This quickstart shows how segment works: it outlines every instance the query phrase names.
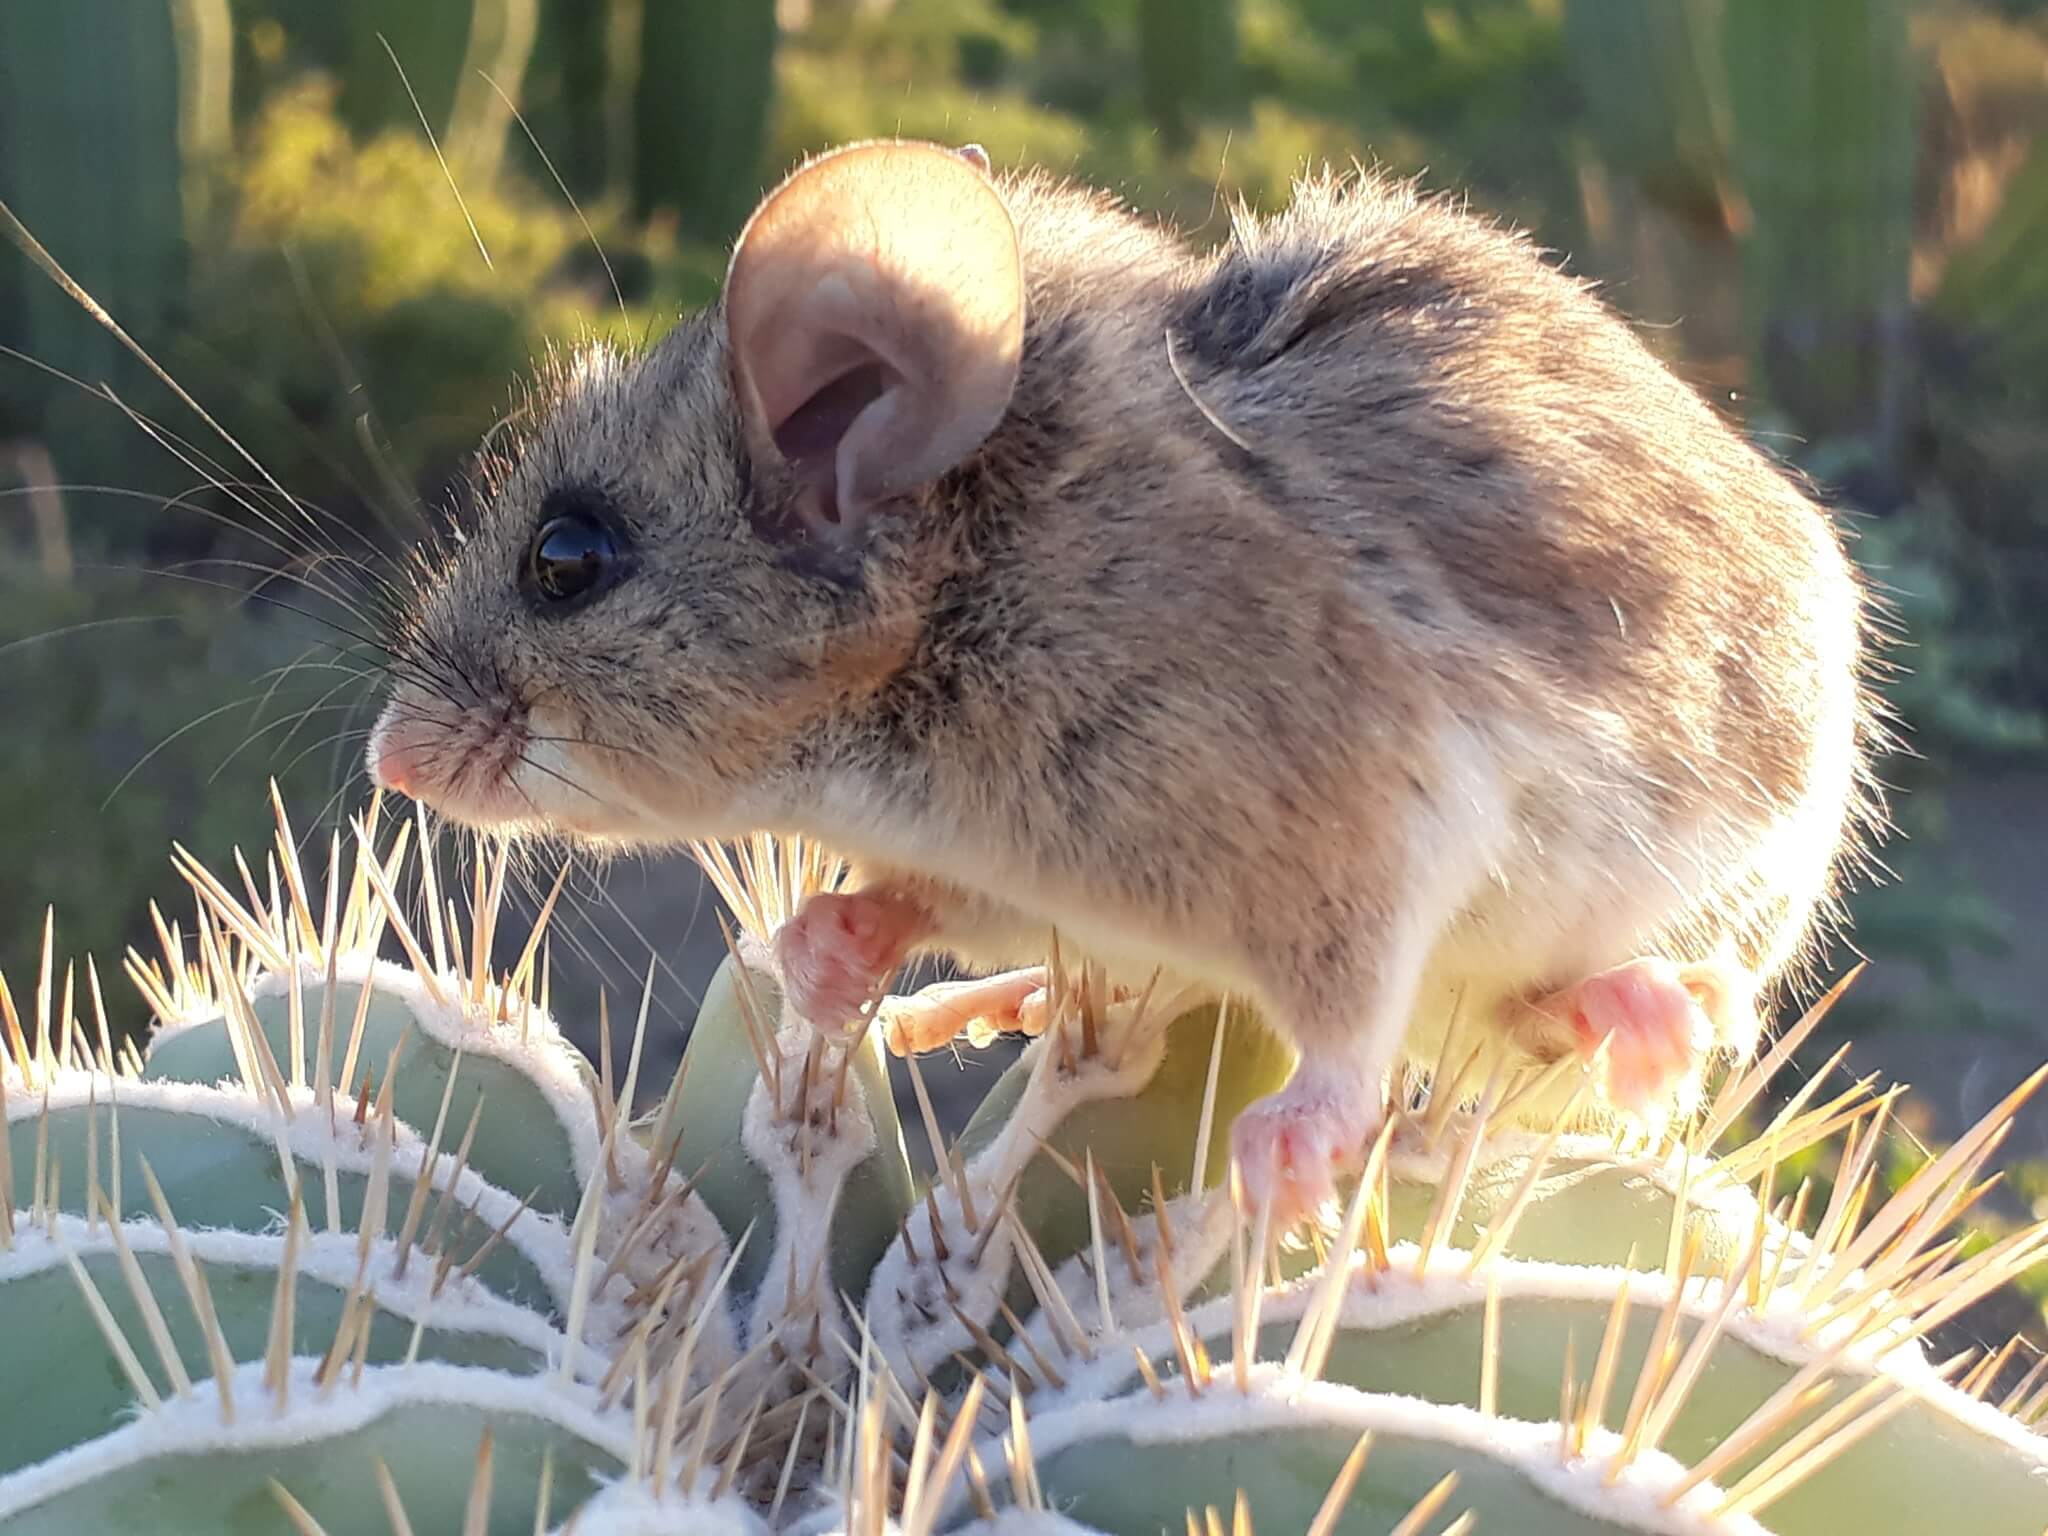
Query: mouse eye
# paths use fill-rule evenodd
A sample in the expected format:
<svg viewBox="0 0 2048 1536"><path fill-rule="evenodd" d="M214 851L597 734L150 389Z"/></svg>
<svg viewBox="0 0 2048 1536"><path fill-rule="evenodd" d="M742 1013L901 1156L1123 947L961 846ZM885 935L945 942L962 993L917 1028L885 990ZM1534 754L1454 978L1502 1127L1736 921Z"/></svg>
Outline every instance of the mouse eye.
<svg viewBox="0 0 2048 1536"><path fill-rule="evenodd" d="M534 536L527 553L525 573L532 590L547 603L564 603L587 597L599 589L614 572L618 559L617 543L609 528L583 512L568 512L545 521Z"/></svg>

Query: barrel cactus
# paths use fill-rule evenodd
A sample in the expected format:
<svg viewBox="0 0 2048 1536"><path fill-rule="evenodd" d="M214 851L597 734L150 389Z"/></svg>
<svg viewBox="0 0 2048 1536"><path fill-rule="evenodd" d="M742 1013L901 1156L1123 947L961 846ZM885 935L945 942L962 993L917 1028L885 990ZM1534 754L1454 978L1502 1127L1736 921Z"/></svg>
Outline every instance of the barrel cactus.
<svg viewBox="0 0 2048 1536"><path fill-rule="evenodd" d="M178 855L196 900L189 926L158 919L163 954L125 964L159 1024L142 1048L115 1043L97 970L44 961L31 993L0 988L0 1527L10 1532L970 1532L1776 1533L1950 1530L2038 1533L2048 1522L2048 1451L2029 1426L2048 1396L2009 1350L1936 1361L1921 1338L2037 1258L2048 1226L1969 1246L1950 1235L2033 1081L1895 1190L1878 1178L1893 1094L1812 1079L1739 1146L1730 1144L1818 1014L1724 1081L1694 1121L1655 1134L1529 1129L1531 1103L1580 1101L1589 1068L1485 1076L1454 1034L1430 1080L1405 1084L1362 1178L1323 1228L1282 1235L1244 1208L1227 1158L1229 1117L1289 1071L1288 1055L1247 1010L1117 994L1055 958L1042 1031L949 1143L912 1075L936 1173L915 1178L876 1031L828 1037L784 1013L768 939L805 893L841 878L820 851L778 838L700 851L739 923L680 1067L666 1085L645 1082L646 1013L591 1065L557 1031L542 937L499 932L508 856L490 853L452 890L412 825L372 806L308 868L280 803L275 853L224 878ZM1827 1147L1839 1156L1825 1196L1781 1171Z"/></svg>

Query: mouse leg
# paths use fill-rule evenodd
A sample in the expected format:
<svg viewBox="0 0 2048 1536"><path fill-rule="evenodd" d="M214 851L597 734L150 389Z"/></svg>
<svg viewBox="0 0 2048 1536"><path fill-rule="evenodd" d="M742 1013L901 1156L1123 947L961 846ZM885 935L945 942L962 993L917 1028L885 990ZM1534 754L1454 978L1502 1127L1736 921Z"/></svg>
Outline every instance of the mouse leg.
<svg viewBox="0 0 2048 1536"><path fill-rule="evenodd" d="M1568 1025L1582 1053L1590 1056L1604 1041L1608 1043L1608 1093L1616 1106L1640 1113L1669 1098L1718 1042L1738 1040L1754 1033L1752 990L1738 971L1723 961L1683 964L1656 957L1640 957L1596 974L1534 1003L1536 1009Z"/></svg>
<svg viewBox="0 0 2048 1536"><path fill-rule="evenodd" d="M996 1032L1015 1030L1035 1035L1044 1029L1047 979L1044 966L1035 966L992 976L932 984L909 996L886 998L876 1009L890 1049L900 1056L939 1048L977 1024Z"/></svg>
<svg viewBox="0 0 2048 1536"><path fill-rule="evenodd" d="M1427 946L1395 940L1376 946L1352 934L1298 954L1286 993L1273 986L1272 1018L1285 1023L1299 1056L1293 1074L1280 1090L1246 1107L1232 1125L1232 1145L1251 1210L1271 1204L1272 1231L1282 1231L1311 1216L1335 1195L1338 1176L1357 1172L1387 1116L1387 1084L1412 1012ZM1281 1003L1291 993L1294 1006Z"/></svg>
<svg viewBox="0 0 2048 1536"><path fill-rule="evenodd" d="M1384 1078L1353 1063L1318 1061L1305 1056L1284 1088L1246 1107L1232 1125L1232 1142L1249 1209L1272 1205L1272 1229L1281 1232L1307 1218L1335 1197L1338 1175L1358 1170L1370 1141L1385 1121Z"/></svg>
<svg viewBox="0 0 2048 1536"><path fill-rule="evenodd" d="M822 1029L838 1029L856 1021L912 950L934 930L934 919L925 902L885 885L849 892L813 893L777 933L773 941L787 1000L798 1016Z"/></svg>

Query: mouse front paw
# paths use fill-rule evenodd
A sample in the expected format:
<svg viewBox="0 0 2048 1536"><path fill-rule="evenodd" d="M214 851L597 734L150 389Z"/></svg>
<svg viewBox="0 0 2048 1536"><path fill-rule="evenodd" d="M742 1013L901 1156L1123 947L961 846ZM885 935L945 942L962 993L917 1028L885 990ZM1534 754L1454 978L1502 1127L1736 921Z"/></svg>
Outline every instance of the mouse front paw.
<svg viewBox="0 0 2048 1536"><path fill-rule="evenodd" d="M930 929L930 918L919 903L889 890L813 894L775 935L774 950L788 1004L798 1016L817 1028L836 1030L857 1022L917 941Z"/></svg>
<svg viewBox="0 0 2048 1536"><path fill-rule="evenodd" d="M1338 1176L1359 1172L1372 1139L1385 1121L1383 1098L1363 1081L1298 1071L1285 1087L1244 1109L1232 1125L1232 1143L1249 1211L1271 1204L1271 1230L1281 1232L1311 1217L1335 1197Z"/></svg>

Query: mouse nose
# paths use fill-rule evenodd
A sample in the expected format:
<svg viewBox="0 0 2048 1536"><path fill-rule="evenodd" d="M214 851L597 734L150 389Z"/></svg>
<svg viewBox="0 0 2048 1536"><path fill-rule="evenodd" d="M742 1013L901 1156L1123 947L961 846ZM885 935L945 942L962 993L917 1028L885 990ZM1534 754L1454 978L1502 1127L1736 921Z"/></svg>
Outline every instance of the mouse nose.
<svg viewBox="0 0 2048 1536"><path fill-rule="evenodd" d="M393 708L386 711L371 734L368 752L368 767L374 782L383 788L414 797L420 780L425 757L430 747L428 727L416 717Z"/></svg>

